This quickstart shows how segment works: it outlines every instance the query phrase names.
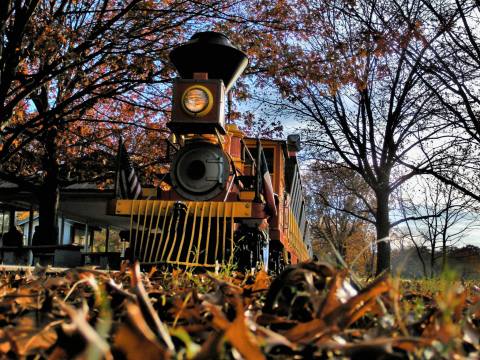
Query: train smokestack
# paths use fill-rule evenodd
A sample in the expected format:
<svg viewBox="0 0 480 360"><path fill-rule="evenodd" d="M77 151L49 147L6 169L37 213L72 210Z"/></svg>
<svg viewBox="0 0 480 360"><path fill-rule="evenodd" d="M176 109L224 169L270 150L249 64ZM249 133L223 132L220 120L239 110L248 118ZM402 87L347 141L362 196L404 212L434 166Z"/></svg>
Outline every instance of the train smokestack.
<svg viewBox="0 0 480 360"><path fill-rule="evenodd" d="M172 50L170 54L170 58L182 79L193 79L195 73L207 73L209 79L221 79L225 87L227 93L246 68L248 64L248 58L246 54L232 45L228 37L220 33L209 31L194 34L188 42Z"/></svg>

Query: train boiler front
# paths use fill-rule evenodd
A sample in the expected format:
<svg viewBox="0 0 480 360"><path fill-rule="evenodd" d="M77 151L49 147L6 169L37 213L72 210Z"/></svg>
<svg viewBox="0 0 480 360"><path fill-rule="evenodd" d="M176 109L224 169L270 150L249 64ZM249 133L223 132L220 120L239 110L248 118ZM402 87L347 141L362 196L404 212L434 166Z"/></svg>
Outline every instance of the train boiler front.
<svg viewBox="0 0 480 360"><path fill-rule="evenodd" d="M176 192L186 200L199 201L205 201L213 199L224 192L230 176L231 170L231 165L227 156L221 148L215 144L197 139L180 149L176 154L171 164L171 171L170 173L172 185Z"/></svg>

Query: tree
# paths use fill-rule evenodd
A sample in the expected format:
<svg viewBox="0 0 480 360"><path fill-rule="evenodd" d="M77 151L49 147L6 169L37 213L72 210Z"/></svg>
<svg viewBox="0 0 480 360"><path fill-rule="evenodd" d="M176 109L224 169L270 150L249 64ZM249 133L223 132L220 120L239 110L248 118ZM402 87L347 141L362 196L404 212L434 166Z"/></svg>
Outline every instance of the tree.
<svg viewBox="0 0 480 360"><path fill-rule="evenodd" d="M453 186L446 185L432 177L426 177L419 180L414 186L413 196L411 195L407 198L402 199L407 213L411 216L415 216L419 219L414 222L416 231L424 243L428 244L430 251L430 257L429 261L431 278L435 275L435 267L437 259L441 257L441 271L445 270L447 266L448 252L475 227L478 217L475 200L456 190Z"/></svg>
<svg viewBox="0 0 480 360"><path fill-rule="evenodd" d="M404 239L409 239L414 246L416 254L422 266L423 276L428 278L428 274L425 260L424 255L426 247L426 239L418 234L415 234L409 221L405 221L405 228L400 228L399 233L400 237ZM404 218L408 218L408 213L406 207L406 202L400 196L399 207L401 214ZM401 254L404 248L402 245L401 250Z"/></svg>
<svg viewBox="0 0 480 360"><path fill-rule="evenodd" d="M218 2L203 4L192 2L163 2L136 0L121 2L107 0L63 1L33 0L29 1L7 0L0 3L0 124L1 134L0 157L0 179L14 182L36 194L40 208L40 239L46 243L54 243L56 239L56 212L58 201L60 175L73 169L71 160L74 153L79 160L101 149L107 160L112 158L111 154L123 125L132 125L132 121L141 121L144 129L154 130L139 137L139 130L130 131L130 143L134 149L145 140L161 138L168 93L164 84L169 81L172 73L167 58L169 50L188 35L186 28L193 20L202 21L228 8L229 4Z"/></svg>
<svg viewBox="0 0 480 360"><path fill-rule="evenodd" d="M341 167L327 167L319 162L314 162L304 175L308 213L310 220L311 230L314 240L318 242L322 250L329 250L332 245L344 261L350 266L359 254L372 255L368 250L371 245L370 240L369 221L359 220L359 216L369 219L370 215L364 203L374 200L368 187L358 175L347 168ZM364 268L370 268L364 260L362 264L354 264ZM337 265L343 265L336 256Z"/></svg>
<svg viewBox="0 0 480 360"><path fill-rule="evenodd" d="M455 145L439 156L431 156L422 168L422 172L430 175L480 201L480 192L478 172L479 166L477 159L480 152L480 101L478 87L478 81L480 73L480 39L477 25L480 14L480 4L476 1L471 0L463 1L450 1L422 0L423 5L427 8L428 16L432 21L432 26L436 26L442 34L431 45L427 55L423 60L421 66L423 70L422 80L430 92L436 96L437 101L441 104L444 122L449 126L452 141ZM458 164L463 164L462 170L463 176L457 176Z"/></svg>
<svg viewBox="0 0 480 360"><path fill-rule="evenodd" d="M442 29L423 26L427 9L420 0L412 0L404 3L392 2L388 4L366 1L349 2L337 1L298 3L292 12L298 25L291 35L278 39L284 54L276 53L283 63L272 76L272 82L279 90L286 101L279 104L286 116L294 117L301 122L308 123L307 142L315 152L314 157L329 163L346 167L357 173L374 193L376 201L370 209L374 217L378 246L377 274L390 268L390 250L389 237L390 229L399 222L392 222L389 215L391 194L406 181L418 173L415 165L407 170L400 161L416 159L419 167L424 159L418 159L415 149L422 143L438 136L443 129L435 115L438 102L422 81L423 74L422 61L429 47L442 33Z"/></svg>

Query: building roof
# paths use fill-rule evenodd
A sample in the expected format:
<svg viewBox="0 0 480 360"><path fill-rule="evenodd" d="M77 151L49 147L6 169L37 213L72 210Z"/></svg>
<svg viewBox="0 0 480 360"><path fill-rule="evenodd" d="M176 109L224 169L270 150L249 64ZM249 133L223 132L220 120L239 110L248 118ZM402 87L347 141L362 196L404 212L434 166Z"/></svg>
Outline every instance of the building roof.
<svg viewBox="0 0 480 360"><path fill-rule="evenodd" d="M130 225L130 219L122 217L107 215L107 211L109 202L114 199L114 192L112 188L100 189L94 184L90 183L80 183L68 186L60 190L60 204L59 213L65 217L74 221L91 224L92 225L105 226L109 225L115 228L122 229L128 229ZM4 181L0 181L0 203L9 207L15 207L23 210L27 210L31 207L38 208L38 200L32 193L22 190L15 184Z"/></svg>

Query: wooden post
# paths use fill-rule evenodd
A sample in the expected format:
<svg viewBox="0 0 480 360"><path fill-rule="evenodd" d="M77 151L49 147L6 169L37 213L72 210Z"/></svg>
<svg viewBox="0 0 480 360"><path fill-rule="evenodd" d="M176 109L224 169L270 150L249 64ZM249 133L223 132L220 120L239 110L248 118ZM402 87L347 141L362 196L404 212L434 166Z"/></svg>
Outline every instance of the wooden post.
<svg viewBox="0 0 480 360"><path fill-rule="evenodd" d="M61 233L59 238L60 240L60 245L64 245L64 238L65 222L65 218L63 213L62 212L61 221Z"/></svg>
<svg viewBox="0 0 480 360"><path fill-rule="evenodd" d="M109 241L110 231L110 227L108 224L106 228L106 233L105 248L105 252L108 252L109 250Z"/></svg>
<svg viewBox="0 0 480 360"><path fill-rule="evenodd" d="M95 252L93 251L94 239L95 230L92 226L92 229L90 231L90 252Z"/></svg>
<svg viewBox="0 0 480 360"><path fill-rule="evenodd" d="M13 207L10 211L9 220L9 231L11 231L15 226L15 210Z"/></svg>
<svg viewBox="0 0 480 360"><path fill-rule="evenodd" d="M84 251L87 252L88 252L88 240L89 230L88 223L86 223L85 226L85 236Z"/></svg>
<svg viewBox="0 0 480 360"><path fill-rule="evenodd" d="M28 241L28 246L31 246L32 244L33 231L34 213L33 208L34 207L30 206L29 213L28 233L28 238L27 243Z"/></svg>

